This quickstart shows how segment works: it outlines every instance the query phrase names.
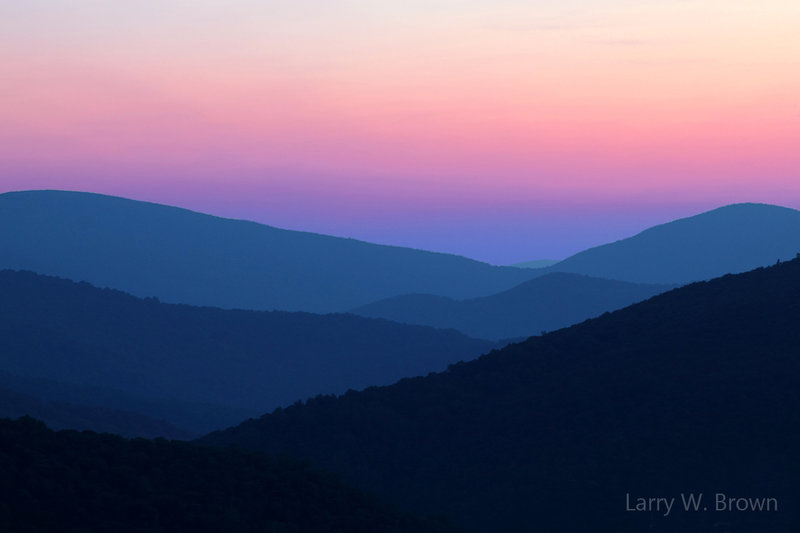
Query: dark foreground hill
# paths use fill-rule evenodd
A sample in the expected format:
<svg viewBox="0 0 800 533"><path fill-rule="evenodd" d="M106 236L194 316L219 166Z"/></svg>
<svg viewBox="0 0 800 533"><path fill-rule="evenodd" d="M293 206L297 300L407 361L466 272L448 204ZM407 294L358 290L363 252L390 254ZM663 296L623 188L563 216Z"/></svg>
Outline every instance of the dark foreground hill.
<svg viewBox="0 0 800 533"><path fill-rule="evenodd" d="M793 258L800 248L800 211L772 205L747 203L727 206L650 228L632 237L586 250L570 257L547 269L533 272L555 271L576 273L603 278L642 283L681 284L718 277L730 273L738 273Z"/></svg>
<svg viewBox="0 0 800 533"><path fill-rule="evenodd" d="M577 274L551 273L495 295L461 301L432 295L410 295L394 297L354 309L353 313L364 317L383 318L403 323L455 329L472 337L491 339L525 338L542 332L562 328L648 298L672 288L665 285L646 285L594 278Z"/></svg>
<svg viewBox="0 0 800 533"><path fill-rule="evenodd" d="M6 533L184 533L210 532L251 533L444 533L456 530L446 525L402 514L371 496L343 485L333 476L315 471L300 463L239 451L204 448L189 443L139 439L127 440L114 435L72 431L54 432L33 418L14 420L0 419L0 530Z"/></svg>
<svg viewBox="0 0 800 533"><path fill-rule="evenodd" d="M455 362L476 357L494 347L490 342L471 339L455 332L346 315L314 315L306 313L239 311L165 304L152 299L141 299L116 291L27 272L0 271L0 373L107 389L140 397L220 405L213 420L228 411L223 406L267 410L321 393L338 393L440 370ZM140 412L197 432L197 416L181 416L179 411L146 410ZM35 393L32 389L17 387L16 392ZM47 387L38 386L40 396L47 393ZM78 401L87 404L85 396Z"/></svg>
<svg viewBox="0 0 800 533"><path fill-rule="evenodd" d="M485 295L507 289L533 276L532 271L510 267L496 267L458 256L375 244L323 235L284 230L251 222L221 218L172 207L89 193L54 191L27 191L0 194L0 268L31 271L89 282L97 286L114 288L142 297L155 296L167 302L244 309L326 312L342 311L388 297L411 293L428 293L457 298Z"/></svg>
<svg viewBox="0 0 800 533"><path fill-rule="evenodd" d="M735 532L796 531L800 525L800 386L800 259L776 266L689 285L593 320L492 352L477 360L452 366L447 372L339 397L321 397L205 437L204 443L233 443L261 450L290 452L341 473L347 481L372 490L408 510L444 510L452 519L485 532L579 531L586 532ZM635 507L638 498L676 498L677 506L668 517L661 511L628 512L627 499ZM755 507L769 502L771 510L730 511L730 506L717 511L717 493L736 498L751 498ZM701 493L707 511L687 512L682 508L680 494Z"/></svg>

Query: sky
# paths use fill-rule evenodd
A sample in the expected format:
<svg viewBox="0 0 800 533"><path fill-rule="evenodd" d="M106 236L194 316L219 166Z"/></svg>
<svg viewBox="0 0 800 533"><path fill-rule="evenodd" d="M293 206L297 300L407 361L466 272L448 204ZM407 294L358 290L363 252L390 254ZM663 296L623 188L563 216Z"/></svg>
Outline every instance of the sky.
<svg viewBox="0 0 800 533"><path fill-rule="evenodd" d="M130 3L101 0L0 0L0 192L30 189L83 190L157 202L277 226L465 255L496 264L567 256L587 247L629 236L649 226L730 203L752 201L800 208L800 5L797 0L303 0L139 0Z"/></svg>

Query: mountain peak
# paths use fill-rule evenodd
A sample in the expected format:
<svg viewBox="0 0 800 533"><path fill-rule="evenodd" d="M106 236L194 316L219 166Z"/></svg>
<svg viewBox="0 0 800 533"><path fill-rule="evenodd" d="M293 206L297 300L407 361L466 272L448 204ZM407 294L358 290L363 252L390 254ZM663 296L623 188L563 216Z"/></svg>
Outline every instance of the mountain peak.
<svg viewBox="0 0 800 533"><path fill-rule="evenodd" d="M740 203L725 206L649 228L629 238L586 250L570 257L555 265L552 270L585 274L605 278L644 283L684 283L711 278L729 273L736 273L793 258L800 249L800 211L775 205L754 203Z"/></svg>

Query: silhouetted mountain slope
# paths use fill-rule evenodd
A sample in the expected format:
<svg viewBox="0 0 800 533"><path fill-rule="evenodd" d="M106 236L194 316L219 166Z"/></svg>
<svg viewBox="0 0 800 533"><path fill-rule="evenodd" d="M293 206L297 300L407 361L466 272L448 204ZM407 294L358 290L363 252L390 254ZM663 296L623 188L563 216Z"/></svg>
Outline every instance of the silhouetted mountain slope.
<svg viewBox="0 0 800 533"><path fill-rule="evenodd" d="M731 205L650 228L630 238L589 249L563 260L547 271L571 272L610 279L615 279L641 283L672 283L679 284L708 279L730 273L737 273L772 264L777 260L792 259L800 248L800 211L772 205L750 203Z"/></svg>
<svg viewBox="0 0 800 533"><path fill-rule="evenodd" d="M137 412L116 410L99 405L85 405L48 401L34 396L0 388L0 418L17 418L23 416L30 416L41 420L54 429L65 429L88 430L120 434L127 437L163 438L187 440L199 436L163 421L154 419Z"/></svg>
<svg viewBox="0 0 800 533"><path fill-rule="evenodd" d="M290 533L444 533L456 530L444 524L405 515L365 493L342 485L334 476L315 471L305 465L286 459L275 459L244 451L218 450L176 441L135 439L130 441L114 435L71 431L53 432L37 421L27 418L14 421L0 419L0 530L7 533L67 533L71 532L94 533L199 533Z"/></svg>
<svg viewBox="0 0 800 533"><path fill-rule="evenodd" d="M219 218L172 207L88 193L53 191L29 191L0 194L0 268L26 270L90 282L96 286L116 288L143 297L155 296L168 302L246 309L323 312L342 311L391 296L412 293L428 293L460 298L491 294L511 287L531 277L531 271L509 267L496 267L457 256L375 244L316 234L284 230L251 222Z"/></svg>
<svg viewBox="0 0 800 533"><path fill-rule="evenodd" d="M571 325L612 310L618 309L668 290L672 286L635 284L564 273L551 273L495 295L459 301L430 295L410 295L391 298L354 309L353 313L361 316L387 319L403 323L433 326L439 328L451 328L473 337L489 339L497 339L526 337Z"/></svg>
<svg viewBox="0 0 800 533"><path fill-rule="evenodd" d="M800 259L772 267L690 285L575 326L509 346L441 373L338 397L321 397L205 437L204 443L232 443L262 450L289 452L314 461L410 510L442 509L458 522L489 532L569 531L602 532L740 532L791 531L800 527L800 490L796 481L800 475L800 307ZM689 492L704 492L710 512L640 513L626 512L626 494L636 497L676 497ZM738 497L776 497L781 512L715 512L715 493Z"/></svg>
<svg viewBox="0 0 800 533"><path fill-rule="evenodd" d="M493 347L493 343L471 339L454 332L345 315L315 315L304 313L237 311L164 304L152 299L139 299L121 292L26 272L2 271L0 277L0 372L105 388L140 396L217 404L252 409L269 409L320 393L342 392L375 384L387 384L406 376L426 374L460 360L474 358ZM178 426L189 427L182 419L166 418Z"/></svg>

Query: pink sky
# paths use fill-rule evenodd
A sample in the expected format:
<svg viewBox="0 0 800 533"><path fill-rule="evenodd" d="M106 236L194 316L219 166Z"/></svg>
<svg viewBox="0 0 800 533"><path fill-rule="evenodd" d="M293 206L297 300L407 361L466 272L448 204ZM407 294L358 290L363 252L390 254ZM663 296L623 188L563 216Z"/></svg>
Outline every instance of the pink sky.
<svg viewBox="0 0 800 533"><path fill-rule="evenodd" d="M584 247L629 235L650 225L736 201L760 201L800 208L800 3L786 0L673 0L565 0L561 2L478 0L339 1L170 0L130 2L32 0L0 5L0 190L56 188L117 194L287 227L458 253L497 263L567 255Z"/></svg>

